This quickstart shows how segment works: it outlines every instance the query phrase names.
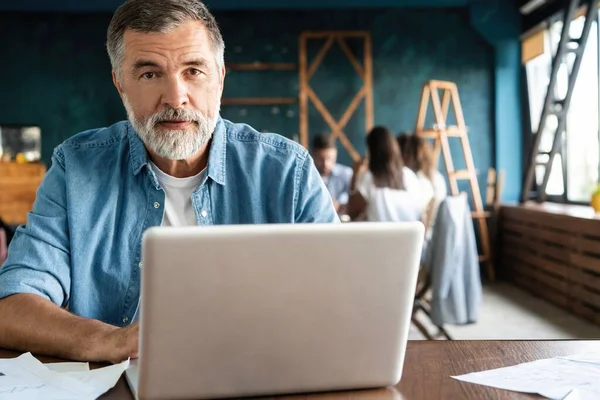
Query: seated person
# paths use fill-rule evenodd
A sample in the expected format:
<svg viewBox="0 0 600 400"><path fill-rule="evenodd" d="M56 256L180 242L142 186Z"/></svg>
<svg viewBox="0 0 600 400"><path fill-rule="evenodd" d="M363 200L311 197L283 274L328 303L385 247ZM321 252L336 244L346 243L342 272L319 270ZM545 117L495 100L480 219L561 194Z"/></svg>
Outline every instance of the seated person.
<svg viewBox="0 0 600 400"><path fill-rule="evenodd" d="M441 202L447 195L447 186L443 175L438 171L433 154L433 150L426 139L412 134L405 133L398 136L398 141L405 165L415 172L419 181L420 193L420 200L422 211L430 213L425 217L429 225L433 223L438 207Z"/></svg>
<svg viewBox="0 0 600 400"><path fill-rule="evenodd" d="M54 150L52 164L38 190L35 202L26 226L18 227L0 277L0 347L76 360L117 362L138 355L138 323L131 323L139 303L142 235L147 228L157 226L270 223L326 223L339 221L330 198L307 151L296 143L274 134L262 134L244 124L235 124L220 118L219 111L225 73L223 40L215 19L201 1L195 0L127 0L115 13L108 29L107 47L113 70L113 80L127 112L128 119L108 127L83 132L67 140Z"/></svg>
<svg viewBox="0 0 600 400"><path fill-rule="evenodd" d="M351 193L348 208L348 214L352 219L356 219L363 213L368 221L390 222L411 221L419 221L421 210L419 203L419 183L415 173L404 165L398 144L391 132L387 128L379 126L372 129L367 138L368 160L362 161L355 164L355 172L351 184Z"/></svg>
<svg viewBox="0 0 600 400"><path fill-rule="evenodd" d="M352 168L337 163L337 149L333 137L330 135L319 134L313 138L311 154L314 160L316 166L334 202L334 206L338 212L342 212L348 201L348 195L350 186L350 182L353 174Z"/></svg>

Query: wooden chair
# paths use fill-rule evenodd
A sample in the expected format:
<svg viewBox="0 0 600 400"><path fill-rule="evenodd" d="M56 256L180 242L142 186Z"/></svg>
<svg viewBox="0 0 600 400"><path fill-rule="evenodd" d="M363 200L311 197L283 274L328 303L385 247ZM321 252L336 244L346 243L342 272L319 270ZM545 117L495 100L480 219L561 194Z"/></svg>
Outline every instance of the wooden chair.
<svg viewBox="0 0 600 400"><path fill-rule="evenodd" d="M492 257L496 260L497 251L498 225L498 219L500 207L501 194L502 194L504 182L504 170L500 170L496 171L493 167L488 170L486 197L486 199L484 207L488 222L488 227L490 238L490 244Z"/></svg>

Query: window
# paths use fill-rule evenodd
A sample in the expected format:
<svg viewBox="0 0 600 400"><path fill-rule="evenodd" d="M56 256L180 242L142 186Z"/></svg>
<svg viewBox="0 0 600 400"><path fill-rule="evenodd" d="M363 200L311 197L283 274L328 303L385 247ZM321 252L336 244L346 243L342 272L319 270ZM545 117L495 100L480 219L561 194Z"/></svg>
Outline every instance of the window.
<svg viewBox="0 0 600 400"><path fill-rule="evenodd" d="M554 161L546 191L549 196L565 201L589 203L591 192L599 178L600 160L600 142L598 116L599 112L599 72L598 59L599 55L598 24L596 20L592 26L573 93L567 117L563 151L564 161L559 154ZM544 37L544 50L542 54L526 63L527 81L530 101L532 132L537 130L550 77L553 56L559 44L562 27L562 20L551 24ZM574 58L574 54L569 54L560 69L557 77L556 98L564 98L568 85L568 77ZM546 128L542 134L540 149L544 152L550 152L554 132L558 123L556 117L552 115L547 120ZM582 16L572 21L569 29L571 37L580 37L586 17ZM537 185L542 183L544 167L537 167L535 176ZM537 161L542 162L548 159L547 154L540 154Z"/></svg>

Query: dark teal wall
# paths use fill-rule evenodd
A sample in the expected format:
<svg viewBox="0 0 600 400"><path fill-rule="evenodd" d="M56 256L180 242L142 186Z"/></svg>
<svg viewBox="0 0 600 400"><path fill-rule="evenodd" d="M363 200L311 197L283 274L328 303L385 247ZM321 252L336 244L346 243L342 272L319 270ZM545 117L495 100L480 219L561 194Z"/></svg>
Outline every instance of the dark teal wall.
<svg viewBox="0 0 600 400"><path fill-rule="evenodd" d="M472 26L468 8L422 10L418 9L315 11L217 12L217 18L223 30L227 46L226 61L231 62L297 62L298 34L304 29L368 29L373 35L375 123L389 126L395 132L414 129L422 85L428 78L457 81L476 163L483 184L488 167L494 164L495 155L494 130L494 73L495 63L494 50ZM111 15L3 14L0 18L0 37L7 39L0 42L0 52L4 60L0 65L2 80L0 84L0 123L25 124L41 124L43 131L43 157L47 162L54 146L78 131L111 123L125 116L111 81L109 64L103 48L106 27ZM315 75L312 85L336 118L340 116L362 83L343 53L335 48ZM262 96L295 97L298 91L298 78L295 72L236 72L228 73L224 97ZM245 107L223 106L222 115L235 121L250 123L258 129L274 131L292 138L298 134L298 114L297 105L278 107ZM364 152L364 113L350 121L348 132L359 151ZM315 110L311 109L311 131L316 132L327 128ZM359 43L350 43L357 55L361 55ZM314 55L320 43L315 42L310 51ZM342 153L342 162L349 162L349 158Z"/></svg>
<svg viewBox="0 0 600 400"><path fill-rule="evenodd" d="M212 10L269 9L296 9L351 8L362 7L366 8L387 7L456 7L465 6L469 3L477 0L204 0L205 4ZM0 0L0 11L69 12L113 12L124 0L14 0ZM513 0L484 0L488 1L495 1L509 2Z"/></svg>
<svg viewBox="0 0 600 400"><path fill-rule="evenodd" d="M523 151L522 134L523 130L522 121L522 110L525 105L521 98L521 49L519 36L521 31L521 17L516 7L508 3L501 4L497 2L485 0L473 0L470 6L471 20L472 24L494 48L494 93L495 167L505 172L505 182L502 194L502 200L513 202L519 198L522 185L523 169L522 157Z"/></svg>
<svg viewBox="0 0 600 400"><path fill-rule="evenodd" d="M347 11L323 13L317 12L269 12L253 15L254 24L241 24L248 14L240 12L219 16L228 48L228 62L266 61L271 62L293 62L297 60L298 36L303 29L362 29L370 31L373 39L375 123L387 125L395 132L414 130L422 86L429 79L451 80L458 83L465 116L471 132L471 141L476 165L480 169L482 182L493 159L493 84L494 74L493 50L470 25L468 11L464 9L441 10L364 10L360 12ZM334 46L313 78L311 85L336 119L341 116L362 83L340 49ZM265 95L269 97L294 96L298 90L298 79L294 72L234 72L229 73L224 96L228 97ZM298 133L297 105L278 107L223 107L223 115L234 120L244 120L261 130L274 130L292 138ZM355 146L364 154L364 109L362 104L358 115L351 120L347 132ZM310 122L311 132L327 131L327 125L311 105ZM316 40L311 47L311 60L323 42ZM363 56L359 41L351 42L355 54ZM342 162L351 163L348 155L341 151ZM458 146L452 146L456 156L461 156Z"/></svg>
<svg viewBox="0 0 600 400"><path fill-rule="evenodd" d="M0 53L2 57L0 64L0 124L28 124L40 125L42 129L42 158L48 163L54 147L64 140L77 132L95 127L105 126L126 117L111 80L110 65L103 48L109 16L75 16L32 14L0 14Z"/></svg>

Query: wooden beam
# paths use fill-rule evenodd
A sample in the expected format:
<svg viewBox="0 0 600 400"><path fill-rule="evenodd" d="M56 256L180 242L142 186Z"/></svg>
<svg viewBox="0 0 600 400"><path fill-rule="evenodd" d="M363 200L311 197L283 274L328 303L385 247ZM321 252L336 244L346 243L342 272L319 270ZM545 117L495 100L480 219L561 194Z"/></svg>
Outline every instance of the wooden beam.
<svg viewBox="0 0 600 400"><path fill-rule="evenodd" d="M329 126L333 132L337 132L339 129L338 124L332 116L316 94L311 87L307 87L307 93L309 98L312 102L317 110L321 115L325 121Z"/></svg>
<svg viewBox="0 0 600 400"><path fill-rule="evenodd" d="M372 46L370 33L363 31L304 31L299 38L299 70L300 92L299 98L300 104L300 134L302 143L308 146L308 105L311 101L331 129L332 136L338 139L354 160L359 160L361 157L343 131L348 122L355 113L362 99L365 98L365 108L366 114L365 125L368 132L374 124L373 112L372 53ZM309 81L320 65L332 45L335 39L361 78L364 82L362 87L352 100L339 121L335 120L311 87ZM365 38L365 55L363 66L357 59L343 39L347 37ZM307 45L308 39L327 39L309 67L307 51Z"/></svg>
<svg viewBox="0 0 600 400"><path fill-rule="evenodd" d="M356 151L354 147L350 141L344 133L344 132L340 131L337 137L340 141L344 147L349 153L352 158L355 162L360 160L362 158L360 154Z"/></svg>
<svg viewBox="0 0 600 400"><path fill-rule="evenodd" d="M436 88L454 91L454 90L458 90L456 84L452 82L435 80L431 80L430 79L429 84L432 88Z"/></svg>
<svg viewBox="0 0 600 400"><path fill-rule="evenodd" d="M437 129L441 129L445 130L447 123L446 118L444 118L438 90L436 87L431 87L431 97L434 114L436 121Z"/></svg>
<svg viewBox="0 0 600 400"><path fill-rule="evenodd" d="M448 110L449 112L449 107L451 96L451 92L448 90L444 90L444 92L442 100L442 114L445 122L446 120L447 122Z"/></svg>
<svg viewBox="0 0 600 400"><path fill-rule="evenodd" d="M366 93L365 96L365 125L366 130L365 133L370 131L374 125L374 111L373 88L373 66L372 43L372 39L370 34L367 34L364 38L364 63L365 67L364 72L364 85Z"/></svg>
<svg viewBox="0 0 600 400"><path fill-rule="evenodd" d="M304 35L300 35L299 40L299 52L298 56L299 64L299 98L300 142L305 148L309 149L308 114L308 104L307 89L308 85L307 70L308 66L307 53L307 40Z"/></svg>
<svg viewBox="0 0 600 400"><path fill-rule="evenodd" d="M429 105L429 101L431 94L431 90L429 85L425 85L422 92L417 121L415 132L418 136L425 130L424 128L426 120L426 117Z"/></svg>
<svg viewBox="0 0 600 400"><path fill-rule="evenodd" d="M356 71L360 78L364 80L365 78L365 73L363 68L354 55L343 38L339 37L335 39L342 50L346 55Z"/></svg>
<svg viewBox="0 0 600 400"><path fill-rule="evenodd" d="M362 157L358 153L354 147L345 135L342 128L339 123L335 121L335 120L313 90L308 86L307 91L308 95L315 107L332 130L332 134L339 139L342 144L350 154L352 158L356 161Z"/></svg>
<svg viewBox="0 0 600 400"><path fill-rule="evenodd" d="M366 95L366 86L363 86L356 94L340 119L338 123L340 129L344 129L347 124L359 105L361 101Z"/></svg>
<svg viewBox="0 0 600 400"><path fill-rule="evenodd" d="M307 82L310 80L323 60L325 56L331 47L334 40L331 36L324 44L319 51L317 55L311 64L306 75Z"/></svg>

